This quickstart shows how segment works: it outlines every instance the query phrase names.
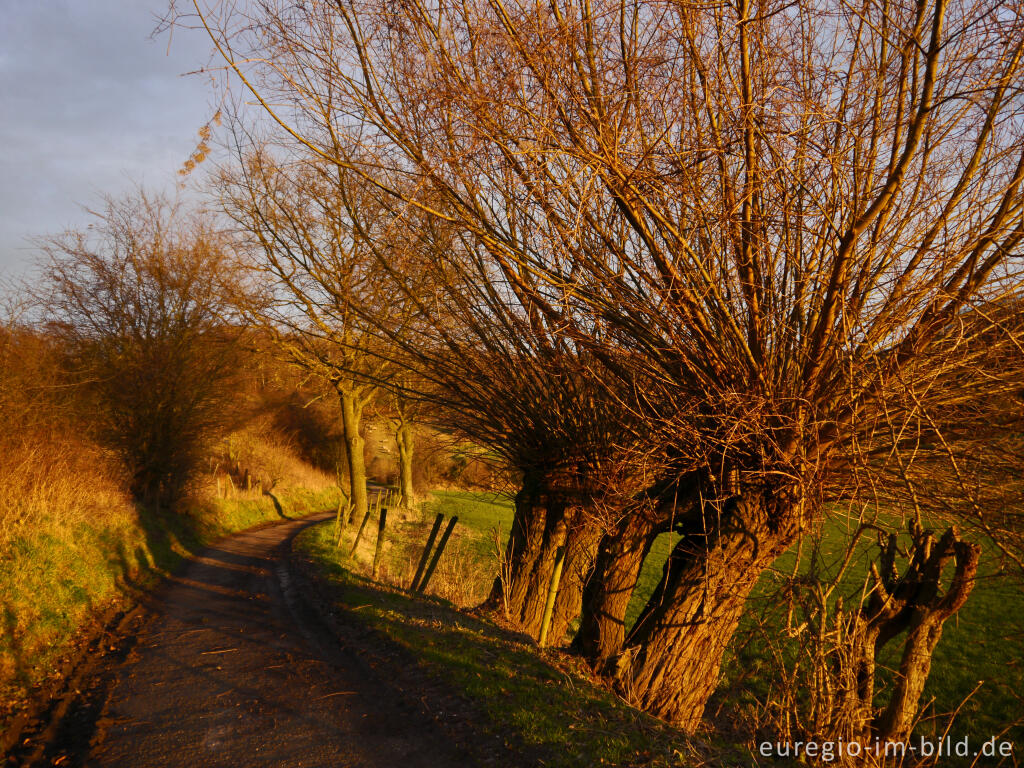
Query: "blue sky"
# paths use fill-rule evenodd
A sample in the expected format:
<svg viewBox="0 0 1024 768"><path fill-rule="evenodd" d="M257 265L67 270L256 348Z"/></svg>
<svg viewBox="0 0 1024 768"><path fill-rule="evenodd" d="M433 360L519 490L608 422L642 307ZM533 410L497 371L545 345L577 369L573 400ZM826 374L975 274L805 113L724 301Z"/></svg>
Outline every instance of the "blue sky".
<svg viewBox="0 0 1024 768"><path fill-rule="evenodd" d="M25 271L37 256L28 238L86 226L90 217L81 207L96 204L99 194L123 194L141 182L147 189L174 192L179 179L176 173L196 146L198 129L215 113L217 96L207 75L181 76L208 63L208 39L199 32L184 30L149 38L165 5L153 0L0 0L0 278Z"/></svg>

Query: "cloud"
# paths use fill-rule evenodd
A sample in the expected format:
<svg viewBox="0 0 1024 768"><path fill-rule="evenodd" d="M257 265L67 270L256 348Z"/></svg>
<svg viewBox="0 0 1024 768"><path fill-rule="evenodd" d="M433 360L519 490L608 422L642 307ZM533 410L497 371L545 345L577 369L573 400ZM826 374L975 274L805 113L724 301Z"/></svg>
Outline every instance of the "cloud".
<svg viewBox="0 0 1024 768"><path fill-rule="evenodd" d="M21 267L34 256L26 238L86 224L88 218L79 206L93 204L100 193L118 194L143 181L148 188L172 188L177 179L175 173L195 147L197 130L214 112L212 89L202 76L181 76L207 64L209 45L203 33L177 30L168 49L168 35L149 40L160 6L148 7L136 0L91 0L87 3L49 0L29 3L6 3L0 33L0 93L5 115L0 124L0 269Z"/></svg>

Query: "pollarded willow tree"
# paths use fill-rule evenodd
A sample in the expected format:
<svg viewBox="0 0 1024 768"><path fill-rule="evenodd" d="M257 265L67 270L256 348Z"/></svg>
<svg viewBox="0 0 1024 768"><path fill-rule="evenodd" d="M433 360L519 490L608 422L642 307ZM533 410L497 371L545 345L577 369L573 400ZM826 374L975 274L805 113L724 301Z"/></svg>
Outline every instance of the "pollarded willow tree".
<svg viewBox="0 0 1024 768"><path fill-rule="evenodd" d="M508 282L476 240L406 204L389 209L387 195L374 210L375 226L384 233L364 240L380 292L390 297L387 306L365 301L356 306L361 319L379 338L379 349L388 350L389 362L405 371L382 384L404 401L425 404L420 417L444 431L485 447L517 474L516 510L505 556L506 565L488 600L535 638L540 636L547 588L560 550L565 553L563 574L548 637L556 643L580 612L584 582L592 566L597 538L622 517L622 507L631 505L631 496L643 491L659 452L643 447L646 422L621 411L625 394L590 351L556 329L537 312L520 285ZM364 181L352 173L345 180L364 196L370 193ZM398 306L408 322L398 326L390 321ZM319 280L320 290L332 292L329 281ZM329 265L310 274L331 275ZM354 223L360 218L355 210L348 211Z"/></svg>
<svg viewBox="0 0 1024 768"><path fill-rule="evenodd" d="M557 644L583 609L584 588L593 569L599 538L631 513L651 476L664 466L662 451L641 447L647 426L641 421L632 421L620 411L620 403L601 376L607 374L600 362L574 344L552 343L550 338L522 328L514 344L511 338L501 339L490 328L487 349L464 347L452 350L456 359L427 361L441 385L433 392L439 416L454 431L492 450L517 471L521 482L515 497L515 513L505 554L506 571L495 582L488 603L505 611L527 634L539 639L548 587L560 550L565 553L563 573L547 641Z"/></svg>
<svg viewBox="0 0 1024 768"><path fill-rule="evenodd" d="M1018 334L987 309L1020 287L1014 258L1023 237L1024 99L1020 90L1024 11L1020 3L989 0L650 2L356 1L264 2L195 7L228 65L297 144L461 229L549 324L590 350L610 370L648 383L633 403L672 454L672 526L682 535L659 585L619 658L619 685L636 703L687 728L696 727L750 589L760 573L818 517L822 502L836 494L868 494L893 475L925 504L929 488L915 487L911 467L943 462L956 478L963 449L946 437L959 407L1021 386ZM964 513L984 521L986 514L964 480ZM337 153L339 134L360 147L359 153ZM405 192L410 186L429 189L435 206ZM971 333L955 332L969 316Z"/></svg>
<svg viewBox="0 0 1024 768"><path fill-rule="evenodd" d="M378 250L379 263L404 266L389 272L395 294L416 308L415 331L399 338L378 322L377 328L402 350L401 358L427 387L411 394L429 401L436 425L486 447L515 471L520 481L502 575L496 579L488 603L503 610L525 632L539 639L549 582L560 550L564 553L563 577L555 601L548 641L558 643L577 616L596 614L584 608L585 585L590 583L601 537L643 511L650 512L657 506L647 491L652 479L665 475L665 447L650 440L650 423L631 407L644 383L622 369L618 377L609 373L607 361L592 351L594 324L587 334L566 332L567 316L554 323L537 309L531 293L542 288L536 277L523 270L512 281L496 264L486 243L406 202L402 216L409 234L405 247L416 265ZM614 575L630 588L613 593L616 600L625 596L619 626L643 559L640 555L634 572ZM533 222L510 213L507 224L524 240L532 236ZM518 191L514 184L493 193L507 200L506 211L514 212ZM596 605L591 593L585 603Z"/></svg>

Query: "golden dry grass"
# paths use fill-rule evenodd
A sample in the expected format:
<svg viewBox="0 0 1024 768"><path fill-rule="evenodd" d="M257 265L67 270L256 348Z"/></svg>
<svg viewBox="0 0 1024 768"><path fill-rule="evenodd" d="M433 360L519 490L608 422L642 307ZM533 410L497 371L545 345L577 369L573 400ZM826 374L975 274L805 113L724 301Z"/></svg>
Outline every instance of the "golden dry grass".
<svg viewBox="0 0 1024 768"><path fill-rule="evenodd" d="M425 591L460 608L477 606L486 597L493 577L494 563L490 557L479 550L476 530L457 525L445 548ZM381 565L376 579L381 583L404 589L410 587L434 519L425 520L415 513L402 515L398 509L389 512ZM371 576L377 533L377 518L375 514L367 524L354 552L351 547L357 532L352 525L346 530L341 546L336 549L337 559L353 572L365 577Z"/></svg>
<svg viewBox="0 0 1024 768"><path fill-rule="evenodd" d="M96 612L113 601L128 600L157 573L166 572L205 542L264 521L279 519L279 504L291 516L337 503L332 478L305 464L283 439L247 430L230 436L242 471L254 476L273 472L277 482L272 499L255 486L250 491L237 487L216 497L216 473L203 473L195 483L187 508L174 518L158 520L133 505L114 458L83 438L62 438L42 431L4 440L0 448L0 717L15 708L27 689L56 673L57 663L81 626ZM221 470L221 489L229 488ZM159 525L164 534L153 535Z"/></svg>
<svg viewBox="0 0 1024 768"><path fill-rule="evenodd" d="M301 488L320 490L334 485L336 481L334 476L315 467L302 459L294 440L273 429L266 420L257 420L233 432L217 446L204 481L209 492L217 493L217 479L221 479L220 493L224 495L252 490L259 486L259 491ZM247 484L246 473L250 479Z"/></svg>
<svg viewBox="0 0 1024 768"><path fill-rule="evenodd" d="M42 533L58 536L83 523L101 524L105 521L125 521L134 518L134 511L113 459L94 445L82 440L54 440L39 434L15 440L8 440L0 449L0 552L5 552L16 538L30 532L33 536Z"/></svg>

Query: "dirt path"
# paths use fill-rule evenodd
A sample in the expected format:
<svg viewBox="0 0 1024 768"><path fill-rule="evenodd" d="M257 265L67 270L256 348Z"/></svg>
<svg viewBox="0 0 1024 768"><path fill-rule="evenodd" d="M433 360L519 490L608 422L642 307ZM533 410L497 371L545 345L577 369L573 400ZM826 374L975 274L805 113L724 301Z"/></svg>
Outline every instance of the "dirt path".
<svg viewBox="0 0 1024 768"><path fill-rule="evenodd" d="M73 728L88 731L88 754L70 755L57 764L100 766L356 766L400 768L463 766L467 759L446 740L427 716L378 676L353 652L343 647L293 586L288 561L291 540L301 529L327 516L323 515L287 522L236 535L203 552L161 594L158 616L146 625L123 665L110 672L104 700L94 713L79 714ZM39 764L49 765L55 755L52 751Z"/></svg>

